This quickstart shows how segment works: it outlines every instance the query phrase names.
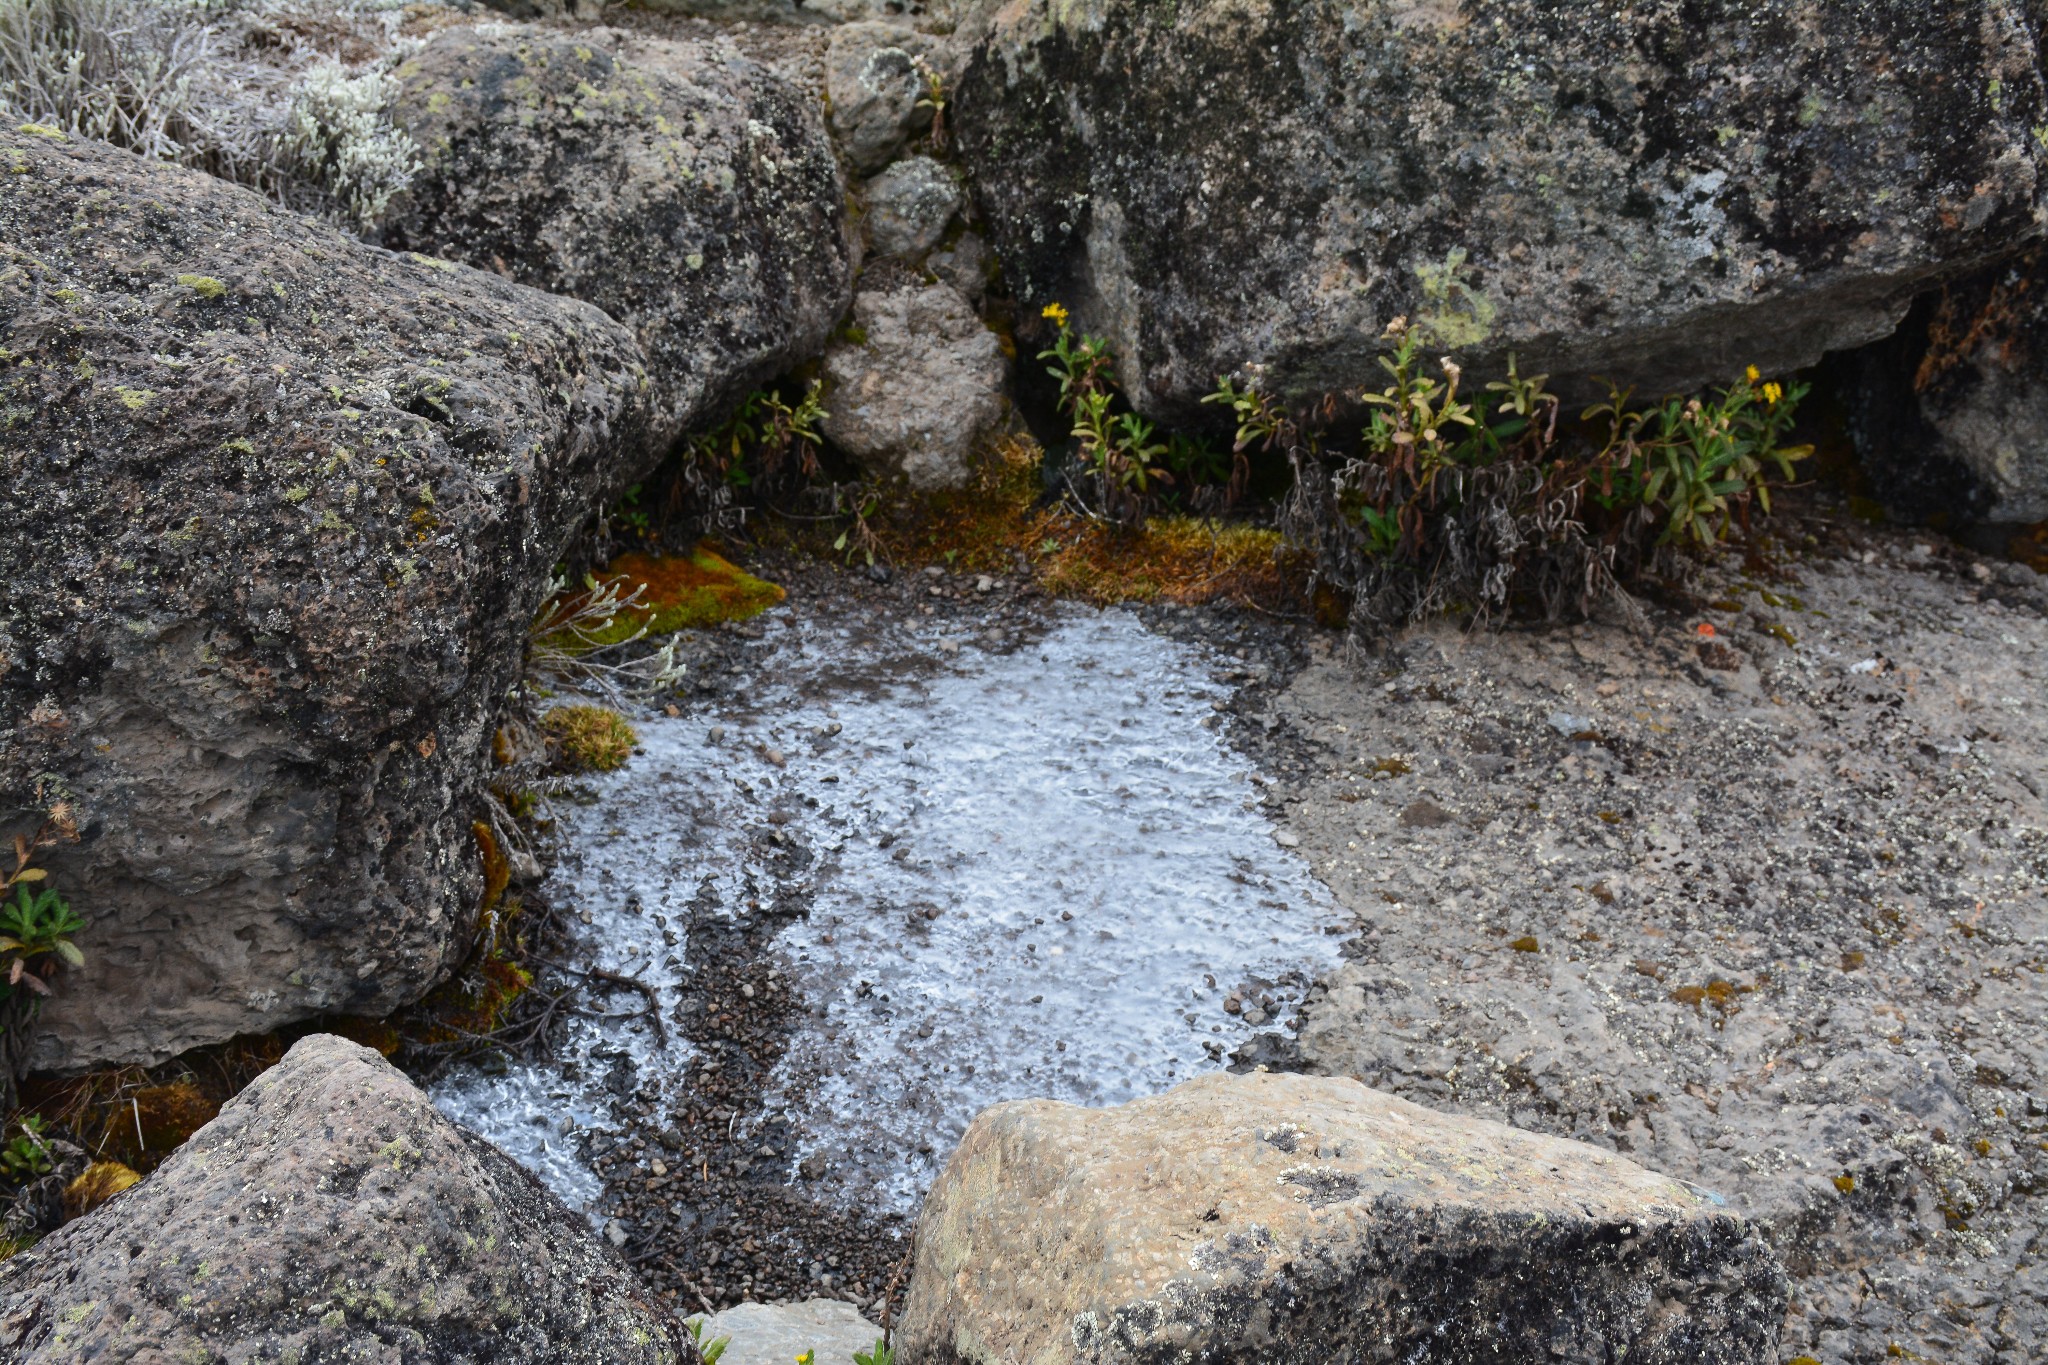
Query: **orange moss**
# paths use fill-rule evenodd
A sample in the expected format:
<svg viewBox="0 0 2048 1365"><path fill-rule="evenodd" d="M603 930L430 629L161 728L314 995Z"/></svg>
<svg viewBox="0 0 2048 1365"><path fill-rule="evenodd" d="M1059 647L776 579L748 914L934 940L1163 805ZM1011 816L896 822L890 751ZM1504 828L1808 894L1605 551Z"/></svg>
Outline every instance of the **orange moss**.
<svg viewBox="0 0 2048 1365"><path fill-rule="evenodd" d="M2043 574L2048 574L2048 520L2035 525L2011 539L2008 549L2011 558Z"/></svg>
<svg viewBox="0 0 2048 1365"><path fill-rule="evenodd" d="M486 822L478 821L472 823L472 832L480 854L485 883L481 907L482 913L488 914L496 908L510 883L511 869L509 860L501 849L491 828Z"/></svg>
<svg viewBox="0 0 2048 1365"><path fill-rule="evenodd" d="M784 600L784 589L741 571L707 544L700 544L689 556L655 556L633 551L619 556L597 577L601 582L619 585L622 597L639 590L637 605L619 613L609 629L588 632L592 645L599 646L626 641L638 633L665 634L686 628L699 629L755 615Z"/></svg>
<svg viewBox="0 0 2048 1365"><path fill-rule="evenodd" d="M533 985L533 974L519 965L514 956L523 947L519 937L523 905L517 896L506 900L501 911L489 919L483 941L463 968L382 1027L392 1029L391 1050L408 1043L428 1046L490 1033L501 1026L511 1005Z"/></svg>
<svg viewBox="0 0 2048 1365"><path fill-rule="evenodd" d="M341 1016L323 1020L323 1030L370 1048L387 1057L397 1052L403 1041L398 1029L388 1021L354 1016Z"/></svg>
<svg viewBox="0 0 2048 1365"><path fill-rule="evenodd" d="M67 1185L62 1196L63 1213L67 1221L91 1212L119 1193L140 1183L141 1175L124 1164L112 1161L95 1161Z"/></svg>
<svg viewBox="0 0 2048 1365"><path fill-rule="evenodd" d="M168 1152L179 1146L194 1132L218 1114L221 1102L205 1093L193 1079L181 1079L167 1084L146 1088L132 1095L133 1113L141 1132L143 1147L148 1151Z"/></svg>
<svg viewBox="0 0 2048 1365"><path fill-rule="evenodd" d="M1059 507L1040 508L1042 450L1030 439L1004 434L984 448L978 478L968 489L885 501L868 519L871 547L877 558L908 565L944 562L961 571L1012 573L1022 565L1047 592L1103 604L1162 601L1186 605L1228 602L1293 613L1309 612L1306 563L1275 532L1243 524L1176 516L1156 518L1140 532L1121 531ZM814 553L845 555L812 543ZM841 526L821 534L836 538Z"/></svg>

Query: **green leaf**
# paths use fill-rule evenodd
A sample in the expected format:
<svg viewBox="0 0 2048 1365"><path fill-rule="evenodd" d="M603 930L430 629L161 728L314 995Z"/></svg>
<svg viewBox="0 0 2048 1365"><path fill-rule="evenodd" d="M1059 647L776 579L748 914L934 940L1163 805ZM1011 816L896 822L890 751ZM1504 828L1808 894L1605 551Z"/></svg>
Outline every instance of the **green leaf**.
<svg viewBox="0 0 2048 1365"><path fill-rule="evenodd" d="M84 967L84 955L69 938L58 938L54 944L55 951L62 959L73 967Z"/></svg>

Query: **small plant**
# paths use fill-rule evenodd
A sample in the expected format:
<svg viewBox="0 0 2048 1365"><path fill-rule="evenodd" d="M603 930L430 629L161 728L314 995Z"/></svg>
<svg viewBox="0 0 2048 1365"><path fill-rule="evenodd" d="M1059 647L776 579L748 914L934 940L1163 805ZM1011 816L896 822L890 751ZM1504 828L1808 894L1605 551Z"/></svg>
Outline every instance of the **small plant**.
<svg viewBox="0 0 2048 1365"><path fill-rule="evenodd" d="M47 995L50 991L32 968L42 966L44 976L54 974L56 959L75 967L84 965L84 956L69 937L85 925L56 891L47 887L32 894L27 883L16 886L17 900L0 906L0 956L11 956L5 984L12 986L26 983L38 994Z"/></svg>
<svg viewBox="0 0 2048 1365"><path fill-rule="evenodd" d="M948 103L942 77L922 55L912 58L913 67L925 83L925 92L915 105L915 109L929 109L933 113L930 133L932 150L939 155L943 155L946 147L945 111Z"/></svg>
<svg viewBox="0 0 2048 1365"><path fill-rule="evenodd" d="M672 640L645 656L621 660L616 652L645 638L653 614L644 608L645 584L626 589L623 579L584 575L580 589L573 589L567 576L551 576L542 603L529 628L528 671L592 686L615 700L628 691L651 691L675 685L685 675ZM641 612L643 620L621 638L618 629L621 616Z"/></svg>
<svg viewBox="0 0 2048 1365"><path fill-rule="evenodd" d="M71 937L85 926L61 895L47 885L47 869L33 865L42 850L78 838L67 802L53 802L33 835L17 835L13 842L14 868L0 878L0 1114L13 1109L15 1082L27 1055L31 1035L43 998L51 993L49 983L62 965L82 966L85 958Z"/></svg>
<svg viewBox="0 0 2048 1365"><path fill-rule="evenodd" d="M629 723L615 712L601 707L582 705L553 707L542 719L542 728L550 736L562 757L571 767L586 771L611 772L623 766L638 743L637 734Z"/></svg>
<svg viewBox="0 0 2048 1365"><path fill-rule="evenodd" d="M5 0L0 3L0 112L12 125L27 121L124 147L152 159L179 162L257 189L292 207L325 215L354 230L368 229L418 171L417 146L390 119L401 7L376 0L313 4L305 0ZM370 60L345 66L338 58L368 51Z"/></svg>
<svg viewBox="0 0 2048 1365"><path fill-rule="evenodd" d="M853 1359L855 1365L894 1365L895 1357L892 1348L883 1340L878 1340L869 1351L855 1353Z"/></svg>
<svg viewBox="0 0 2048 1365"><path fill-rule="evenodd" d="M1764 382L1755 369L1721 392L1633 410L1624 391L1586 411L1585 421L1605 424L1606 438L1596 445L1559 435L1559 402L1542 375L1524 376L1511 356L1506 377L1470 394L1460 365L1448 354L1428 360L1450 315L1454 337L1483 336L1491 317L1482 297L1461 281L1462 259L1455 252L1425 290L1442 313L1416 325L1398 318L1388 327L1383 383L1355 396L1367 415L1354 448L1326 451L1322 424L1300 418L1250 379L1221 379L1207 401L1229 407L1237 421L1237 449L1285 449L1297 478L1283 518L1287 531L1316 555L1319 581L1350 595L1353 624L1385 627L1453 610L1485 618L1526 600L1552 618L1611 596L1627 603L1619 579L1657 551L1716 543L1755 506L1768 512L1772 481L1788 480L1811 448L1782 444L1806 386Z"/></svg>
<svg viewBox="0 0 2048 1365"><path fill-rule="evenodd" d="M798 482L808 482L819 474L817 455L823 440L818 428L828 413L822 403L822 380L814 380L793 406L772 389L750 392L727 422L712 432L689 439L690 462L714 471L724 480L739 487L782 481L793 475Z"/></svg>
<svg viewBox="0 0 2048 1365"><path fill-rule="evenodd" d="M44 1141L47 1124L40 1116L31 1114L21 1118L17 1124L20 1134L0 1146L0 1179L17 1186L51 1173L55 1166L55 1156Z"/></svg>
<svg viewBox="0 0 2048 1365"><path fill-rule="evenodd" d="M1113 358L1105 343L1092 335L1074 335L1066 309L1055 302L1044 307L1041 316L1055 324L1057 332L1053 345L1037 358L1054 362L1046 372L1059 383L1059 407L1073 422L1072 432L1092 495L1080 500L1114 525L1137 529L1158 509L1160 491L1176 481L1166 463L1170 444L1157 439L1153 425L1130 411L1119 411L1112 378Z"/></svg>
<svg viewBox="0 0 2048 1365"><path fill-rule="evenodd" d="M686 1322L692 1344L703 1365L716 1365L730 1343L730 1337L721 1336L707 1342L704 1336L708 1321L702 1317L693 1317Z"/></svg>

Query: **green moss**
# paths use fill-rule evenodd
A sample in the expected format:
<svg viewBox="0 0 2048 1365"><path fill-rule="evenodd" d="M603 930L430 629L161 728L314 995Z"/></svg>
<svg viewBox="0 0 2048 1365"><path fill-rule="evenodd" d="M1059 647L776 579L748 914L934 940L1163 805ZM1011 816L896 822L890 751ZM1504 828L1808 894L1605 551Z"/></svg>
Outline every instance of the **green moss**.
<svg viewBox="0 0 2048 1365"><path fill-rule="evenodd" d="M589 771L608 772L623 767L637 743L637 733L623 717L605 708L581 705L555 707L543 718L542 727L553 740L562 758L573 767Z"/></svg>
<svg viewBox="0 0 2048 1365"><path fill-rule="evenodd" d="M177 277L177 283L189 289L202 298L213 300L223 297L227 289L222 281L214 277L194 274L182 274Z"/></svg>

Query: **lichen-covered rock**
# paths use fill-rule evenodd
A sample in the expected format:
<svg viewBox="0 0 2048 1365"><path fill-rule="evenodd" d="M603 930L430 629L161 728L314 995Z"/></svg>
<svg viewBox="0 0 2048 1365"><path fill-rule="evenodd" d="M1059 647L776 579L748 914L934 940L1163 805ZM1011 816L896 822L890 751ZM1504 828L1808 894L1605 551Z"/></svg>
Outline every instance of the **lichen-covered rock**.
<svg viewBox="0 0 2048 1365"><path fill-rule="evenodd" d="M847 24L834 31L826 57L826 89L829 99L831 128L852 169L865 176L883 168L932 123L927 70L938 71L932 63L937 41L898 24L866 21Z"/></svg>
<svg viewBox="0 0 2048 1365"><path fill-rule="evenodd" d="M915 156L890 166L866 184L868 241L878 257L920 258L937 246L965 201L954 175L944 166L928 157Z"/></svg>
<svg viewBox="0 0 2048 1365"><path fill-rule="evenodd" d="M426 1096L374 1052L331 1035L301 1040L146 1180L0 1265L0 1347L11 1361L401 1361L456 1365L661 1365L688 1359L680 1322L654 1302L587 1224L494 1146L441 1116Z"/></svg>
<svg viewBox="0 0 2048 1365"><path fill-rule="evenodd" d="M910 285L855 296L853 329L826 352L824 368L827 383L825 436L874 472L903 476L917 489L957 488L969 481L973 449L1002 419L1007 368L998 339L952 287Z"/></svg>
<svg viewBox="0 0 2048 1365"><path fill-rule="evenodd" d="M382 1012L416 997L469 948L482 882L471 807L500 701L519 672L527 622L575 525L649 459L643 368L633 337L594 308L444 262L380 252L205 174L148 164L113 147L7 130L0 137L0 487L18 521L0 587L0 839L29 827L52 799L72 801L82 838L49 856L50 880L84 918L85 967L61 974L32 1061L43 1068L147 1060L324 1012Z"/></svg>
<svg viewBox="0 0 2048 1365"><path fill-rule="evenodd" d="M1011 283L1031 315L1055 299L1116 348L1123 382L1143 409L1186 413L1219 376L1256 361L1283 390L1336 390L1370 379L1384 328L1397 315L1451 314L1448 344L1478 363L1519 351L1525 372L1610 376L1658 392L1733 378L1748 362L1776 372L1887 334L1930 279L1970 268L2040 230L2045 99L2033 20L2020 0L1719 0L1596 6L1533 0L1091 0L1008 0L979 21L977 47L948 113ZM1468 251L1466 300L1441 273L1456 250Z"/></svg>
<svg viewBox="0 0 2048 1365"><path fill-rule="evenodd" d="M898 1350L909 1365L1260 1360L1265 1365L1323 1365L1338 1360L1632 1362L1636 1365L1773 1365L1786 1279L1765 1245L1710 1197L1596 1148L1425 1110L1349 1080L1259 1073L1200 1077L1162 1095L1099 1111L1039 1100L999 1105L978 1115L925 1203Z"/></svg>
<svg viewBox="0 0 2048 1365"><path fill-rule="evenodd" d="M1846 423L1873 493L1895 515L1914 522L1936 521L1957 529L1972 523L2025 524L2048 519L2048 267L2040 249L1945 286L1918 300L1898 334L1842 359Z"/></svg>
<svg viewBox="0 0 2048 1365"><path fill-rule="evenodd" d="M627 37L599 29L573 34L468 28L444 31L398 69L402 90L393 117L422 147L423 168L383 224L388 242L509 274L522 283L595 303L635 332L648 358L658 432L667 439L710 422L745 392L817 353L846 306L852 272L843 227L843 188L817 106L798 89L721 41L635 41L630 60L618 54Z"/></svg>

